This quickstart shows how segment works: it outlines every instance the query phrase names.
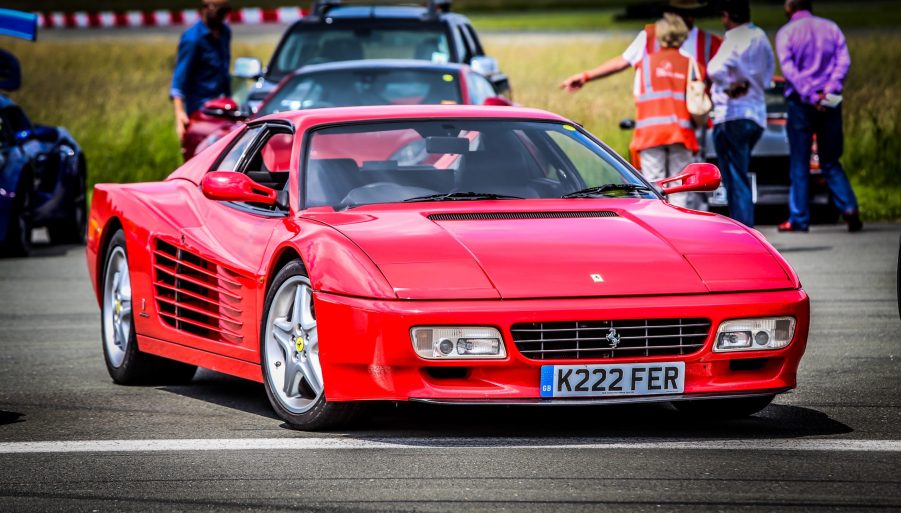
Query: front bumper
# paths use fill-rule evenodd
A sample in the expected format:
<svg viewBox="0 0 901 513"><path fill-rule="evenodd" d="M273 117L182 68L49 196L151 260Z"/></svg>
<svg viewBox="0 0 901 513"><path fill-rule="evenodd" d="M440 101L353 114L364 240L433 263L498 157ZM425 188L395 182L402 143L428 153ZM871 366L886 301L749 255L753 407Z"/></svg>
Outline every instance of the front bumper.
<svg viewBox="0 0 901 513"><path fill-rule="evenodd" d="M481 403L549 403L540 399L539 383L541 365L570 364L601 364L684 361L686 365L685 390L681 396L619 397L591 399L590 404L603 403L695 399L783 392L796 387L796 371L806 346L809 323L809 300L803 290L651 297L520 300L432 301L392 301L352 298L324 293L315 296L325 393L330 401L376 400ZM689 355L579 359L530 360L517 351L509 329L515 323L642 319L647 318L710 318L712 327L701 350ZM411 326L457 325L494 326L502 332L508 355L502 360L435 361L422 359L414 352L410 338ZM784 315L796 317L797 324L793 340L784 349L741 353L712 353L716 326L728 319ZM556 400L552 403L585 404L586 399Z"/></svg>

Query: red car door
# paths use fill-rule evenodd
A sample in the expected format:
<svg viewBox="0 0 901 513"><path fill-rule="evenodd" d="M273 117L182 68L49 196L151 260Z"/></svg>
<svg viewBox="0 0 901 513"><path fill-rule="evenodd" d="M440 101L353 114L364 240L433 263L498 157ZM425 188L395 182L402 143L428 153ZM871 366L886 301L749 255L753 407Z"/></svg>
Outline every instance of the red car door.
<svg viewBox="0 0 901 513"><path fill-rule="evenodd" d="M276 207L246 203L218 201L205 197L198 186L184 186L184 222L171 224L172 229L159 232L151 236L152 287L160 323L150 323L151 330L144 334L197 349L247 361L259 362L259 312L261 308L257 294L263 260L273 232L283 225L287 213ZM282 125L257 125L250 128L229 148L214 170L242 172L261 185L278 190L287 189L293 135L289 127Z"/></svg>

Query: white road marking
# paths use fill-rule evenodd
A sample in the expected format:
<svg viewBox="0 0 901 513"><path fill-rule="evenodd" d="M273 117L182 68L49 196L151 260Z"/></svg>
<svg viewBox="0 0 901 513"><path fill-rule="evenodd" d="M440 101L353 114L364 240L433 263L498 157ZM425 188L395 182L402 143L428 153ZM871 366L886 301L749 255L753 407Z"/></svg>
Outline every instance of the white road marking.
<svg viewBox="0 0 901 513"><path fill-rule="evenodd" d="M335 450L358 449L424 450L435 449L535 449L620 450L738 450L761 451L836 451L901 452L901 440L794 439L728 440L678 440L578 438L547 439L537 438L367 438L306 437L298 438L118 440L49 441L0 443L0 454L91 452L95 453L118 452L195 451L270 450Z"/></svg>

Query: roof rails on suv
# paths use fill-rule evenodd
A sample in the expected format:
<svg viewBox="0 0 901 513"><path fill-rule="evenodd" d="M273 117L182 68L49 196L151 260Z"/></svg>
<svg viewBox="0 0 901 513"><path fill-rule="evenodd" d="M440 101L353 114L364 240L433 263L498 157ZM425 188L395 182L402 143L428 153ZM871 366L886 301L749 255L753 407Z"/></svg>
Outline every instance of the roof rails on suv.
<svg viewBox="0 0 901 513"><path fill-rule="evenodd" d="M345 2L341 0L315 0L311 9L311 15L320 18L324 17L332 8L348 5L353 5L355 2ZM451 11L452 0L428 0L425 2L429 16L436 16L443 13L447 13ZM401 0L396 2L388 1L380 1L376 2L370 1L361 2L360 5L365 5L369 6L378 5L422 5L423 2L405 2Z"/></svg>

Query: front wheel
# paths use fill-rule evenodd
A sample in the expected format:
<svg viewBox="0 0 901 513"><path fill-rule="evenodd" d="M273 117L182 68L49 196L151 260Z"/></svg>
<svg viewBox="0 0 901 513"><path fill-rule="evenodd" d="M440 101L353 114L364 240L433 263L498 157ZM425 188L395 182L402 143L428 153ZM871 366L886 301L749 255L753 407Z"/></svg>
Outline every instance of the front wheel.
<svg viewBox="0 0 901 513"><path fill-rule="evenodd" d="M319 355L319 340L311 284L300 261L296 260L284 266L275 277L266 298L261 329L261 363L267 396L276 413L292 427L297 429L316 430L334 426L348 421L354 412L356 406L351 403L334 403L327 401Z"/></svg>
<svg viewBox="0 0 901 513"><path fill-rule="evenodd" d="M180 384L190 381L196 372L196 366L170 360L142 352L138 348L133 320L132 291L124 231L118 230L112 237L106 253L105 264L103 269L101 327L104 358L109 374L115 383L126 385L152 383Z"/></svg>
<svg viewBox="0 0 901 513"><path fill-rule="evenodd" d="M673 405L678 411L691 417L706 420L724 420L744 418L759 412L769 405L776 396L767 394L766 396L726 399L714 399L674 401Z"/></svg>
<svg viewBox="0 0 901 513"><path fill-rule="evenodd" d="M29 175L23 175L12 202L12 206L7 227L5 240L0 243L0 254L16 257L27 256L31 251L32 228L32 196L31 192L33 185L32 180Z"/></svg>

